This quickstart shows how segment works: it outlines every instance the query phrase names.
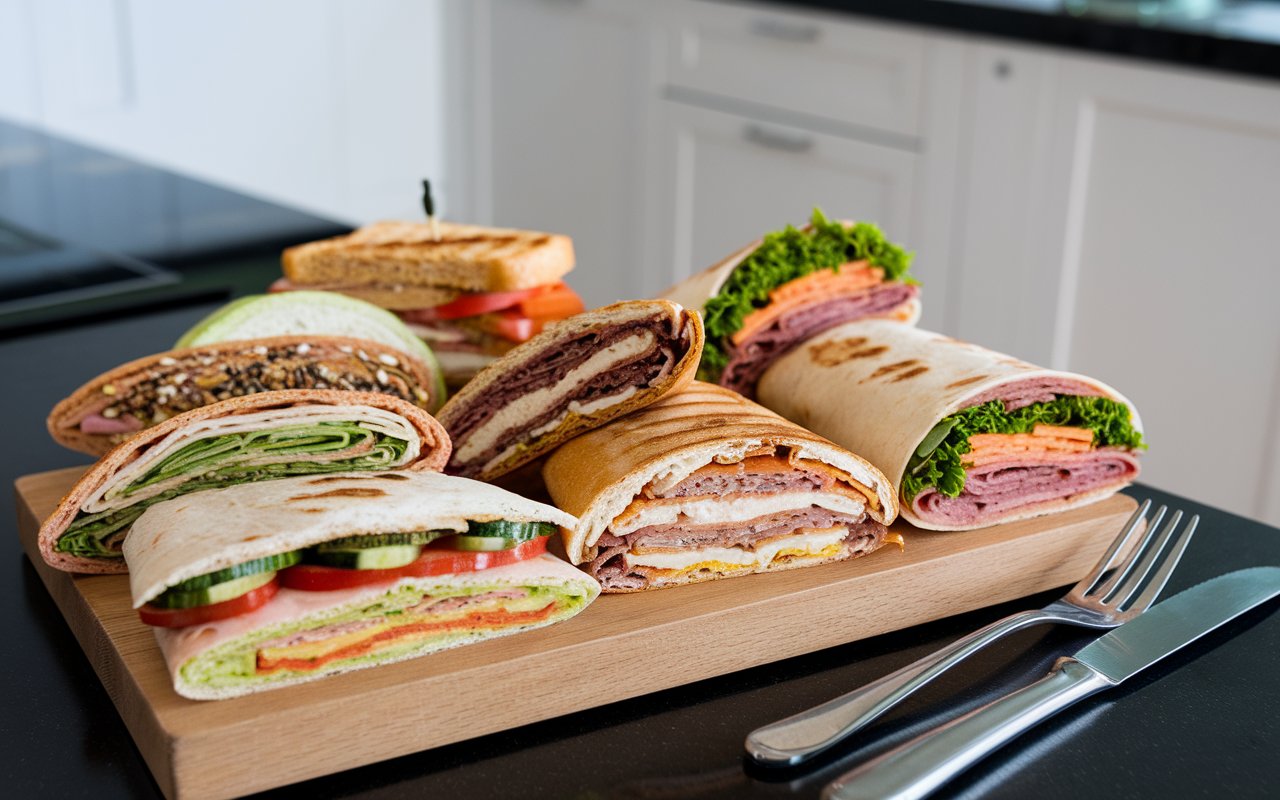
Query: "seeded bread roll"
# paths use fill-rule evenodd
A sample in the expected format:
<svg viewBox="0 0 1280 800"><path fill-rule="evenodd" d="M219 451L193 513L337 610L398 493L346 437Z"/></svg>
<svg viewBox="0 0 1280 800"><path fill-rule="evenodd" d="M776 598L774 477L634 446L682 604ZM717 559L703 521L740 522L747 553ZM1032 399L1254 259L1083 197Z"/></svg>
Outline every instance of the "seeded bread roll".
<svg viewBox="0 0 1280 800"><path fill-rule="evenodd" d="M399 350L371 340L334 336L284 336L253 340L240 340L163 352L132 361L90 380L53 408L46 423L53 440L68 448L99 457L137 432L178 414L225 399L265 391L300 388L369 391L392 395L425 409L433 407L432 389L439 381L427 365Z"/></svg>
<svg viewBox="0 0 1280 800"><path fill-rule="evenodd" d="M343 292L353 287L374 287L383 290L399 287L429 287L478 292L509 291L527 289L556 282L574 267L572 240L563 235L442 222L438 224L439 239L428 223L382 222L358 229L354 233L288 248L282 256L285 277L298 286L324 285L341 286Z"/></svg>

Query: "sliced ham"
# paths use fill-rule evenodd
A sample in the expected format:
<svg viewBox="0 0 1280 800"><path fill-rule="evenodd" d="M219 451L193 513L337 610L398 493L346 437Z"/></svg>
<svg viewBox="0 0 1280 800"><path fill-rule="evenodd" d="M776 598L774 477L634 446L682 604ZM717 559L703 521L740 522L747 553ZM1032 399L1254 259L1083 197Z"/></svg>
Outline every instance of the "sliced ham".
<svg viewBox="0 0 1280 800"><path fill-rule="evenodd" d="M844 323L867 317L887 316L914 299L919 292L916 286L900 283L880 283L856 294L837 296L828 300L794 307L739 343L731 344L728 351L729 360L720 378L720 384L749 397L753 397L756 383L767 368L776 360L819 333Z"/></svg>
<svg viewBox="0 0 1280 800"><path fill-rule="evenodd" d="M100 414L94 413L85 417L80 421L79 428L85 434L112 434L136 432L144 427L141 421L132 416L122 416L112 419L105 417Z"/></svg>
<svg viewBox="0 0 1280 800"><path fill-rule="evenodd" d="M974 407L997 399L1003 401L1006 411L1013 411L1037 403L1053 401L1058 395L1069 396L1106 396L1101 389L1086 382L1053 376L1046 376L1008 382L973 397L966 404L965 408Z"/></svg>
<svg viewBox="0 0 1280 800"><path fill-rule="evenodd" d="M1134 452L1108 447L1081 453L1035 453L1016 456L967 469L964 490L955 498L947 497L931 487L920 492L913 500L913 510L922 520L939 524L977 526L992 524L1005 515L1032 505L1067 499L1092 491L1125 485L1135 480L1139 472L1138 460Z"/></svg>

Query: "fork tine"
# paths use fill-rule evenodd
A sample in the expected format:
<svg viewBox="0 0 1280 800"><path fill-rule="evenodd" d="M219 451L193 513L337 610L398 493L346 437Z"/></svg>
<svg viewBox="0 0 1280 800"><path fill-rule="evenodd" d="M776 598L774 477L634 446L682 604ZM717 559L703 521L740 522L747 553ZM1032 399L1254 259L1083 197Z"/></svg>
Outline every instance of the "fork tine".
<svg viewBox="0 0 1280 800"><path fill-rule="evenodd" d="M1117 536L1107 550L1094 567L1091 573L1093 580L1082 594L1086 595L1092 592L1103 578L1107 570L1112 567L1112 562L1128 542L1151 506L1151 500L1148 498L1143 500L1126 523L1121 534Z"/></svg>
<svg viewBox="0 0 1280 800"><path fill-rule="evenodd" d="M1114 586L1102 601L1118 608L1131 596L1136 594L1140 586L1156 562L1165 546L1171 539L1182 517L1181 510L1175 510L1168 522L1149 546L1145 545L1140 558L1135 555L1131 567L1121 581Z"/></svg>
<svg viewBox="0 0 1280 800"><path fill-rule="evenodd" d="M1115 564L1112 574L1099 582L1088 595L1104 599L1114 594L1115 588L1125 581L1131 573L1143 554L1149 551L1152 541L1157 537L1160 525L1167 511L1167 506L1161 505L1156 510L1139 541L1128 553L1123 562Z"/></svg>
<svg viewBox="0 0 1280 800"><path fill-rule="evenodd" d="M1143 611L1153 603L1160 594L1187 547L1195 531L1199 521L1199 515L1193 515L1184 529L1161 558L1158 568L1145 589L1136 599L1126 598L1121 601L1121 611L1126 612L1133 610ZM1136 590L1140 581L1136 581L1132 589ZM1176 514L1174 520L1181 514ZM1150 571L1149 567L1143 571Z"/></svg>

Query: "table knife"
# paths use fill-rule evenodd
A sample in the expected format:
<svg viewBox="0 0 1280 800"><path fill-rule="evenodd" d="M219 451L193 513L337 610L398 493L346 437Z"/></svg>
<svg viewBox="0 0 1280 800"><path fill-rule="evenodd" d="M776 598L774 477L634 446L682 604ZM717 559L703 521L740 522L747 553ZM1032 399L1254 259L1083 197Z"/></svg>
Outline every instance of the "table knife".
<svg viewBox="0 0 1280 800"><path fill-rule="evenodd" d="M921 736L858 767L829 784L823 794L824 800L853 800L857 798L922 798L1024 731L1083 698L1112 687L1249 610L1280 595L1280 567L1258 567L1229 573L1202 583L1160 603L1133 620L1096 639L1073 656L1059 659L1047 677Z"/></svg>

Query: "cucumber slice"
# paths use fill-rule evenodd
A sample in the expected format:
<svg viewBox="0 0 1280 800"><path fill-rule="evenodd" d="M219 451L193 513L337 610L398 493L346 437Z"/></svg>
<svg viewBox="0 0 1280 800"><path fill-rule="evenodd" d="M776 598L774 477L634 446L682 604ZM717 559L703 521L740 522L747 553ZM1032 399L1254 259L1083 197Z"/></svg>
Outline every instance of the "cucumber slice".
<svg viewBox="0 0 1280 800"><path fill-rule="evenodd" d="M302 556L301 551L291 551L285 553L264 557L198 576L182 581L171 587L166 591L192 592L206 589L218 584L234 581L247 576L284 569L300 562Z"/></svg>
<svg viewBox="0 0 1280 800"><path fill-rule="evenodd" d="M438 538L452 534L453 531L419 531L350 536L332 540L316 546L318 550L350 550L397 545L425 545Z"/></svg>
<svg viewBox="0 0 1280 800"><path fill-rule="evenodd" d="M483 535L477 536L466 534L460 534L447 540L445 545L453 549L467 551L497 551L515 548L520 542L506 537L494 535Z"/></svg>
<svg viewBox="0 0 1280 800"><path fill-rule="evenodd" d="M186 591L170 588L151 601L154 606L170 609L181 609L220 603L236 598L262 586L274 579L276 572L272 570L250 574L217 583L210 586Z"/></svg>
<svg viewBox="0 0 1280 800"><path fill-rule="evenodd" d="M389 569L407 565L418 559L421 554L421 545L390 545L381 547L370 547L355 549L318 548L310 552L308 560L322 565L351 569Z"/></svg>
<svg viewBox="0 0 1280 800"><path fill-rule="evenodd" d="M519 542L531 540L540 536L549 536L557 531L557 526L551 523L541 522L531 522L499 520L481 522L477 521L469 521L467 535L474 537L502 537Z"/></svg>

